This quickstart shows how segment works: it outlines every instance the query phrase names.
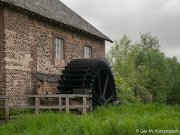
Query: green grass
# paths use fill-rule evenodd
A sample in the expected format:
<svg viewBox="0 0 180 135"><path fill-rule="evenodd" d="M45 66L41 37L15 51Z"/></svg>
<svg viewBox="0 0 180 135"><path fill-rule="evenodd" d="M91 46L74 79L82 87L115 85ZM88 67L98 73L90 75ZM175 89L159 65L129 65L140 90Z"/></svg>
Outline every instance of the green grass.
<svg viewBox="0 0 180 135"><path fill-rule="evenodd" d="M150 104L151 105L135 104L130 104L132 105L112 106L106 107L102 107L95 111L84 116L77 115L68 113L69 114L61 113L44 113L37 115L25 115L21 116L15 121L13 121L4 126L0 127L0 135L59 135L129 135L144 134L142 133L137 133L136 130L140 129L140 132L146 129L150 129L169 130L167 129L175 130L175 129L179 130L180 135L180 106L170 106Z"/></svg>

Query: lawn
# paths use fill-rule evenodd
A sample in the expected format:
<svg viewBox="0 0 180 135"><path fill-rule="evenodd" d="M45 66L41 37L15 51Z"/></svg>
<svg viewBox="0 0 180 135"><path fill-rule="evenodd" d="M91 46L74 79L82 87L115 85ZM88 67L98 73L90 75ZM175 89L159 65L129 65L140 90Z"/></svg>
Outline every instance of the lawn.
<svg viewBox="0 0 180 135"><path fill-rule="evenodd" d="M150 105L136 104L129 104L131 105L114 106L102 107L93 112L88 114L84 116L80 116L75 114L57 113L51 113L53 112L38 114L40 115L25 115L21 116L15 121L10 122L6 125L0 127L0 135L125 135L148 134L161 134L165 135L166 134L170 135L170 133L176 135L180 134L180 106L172 106L149 104Z"/></svg>

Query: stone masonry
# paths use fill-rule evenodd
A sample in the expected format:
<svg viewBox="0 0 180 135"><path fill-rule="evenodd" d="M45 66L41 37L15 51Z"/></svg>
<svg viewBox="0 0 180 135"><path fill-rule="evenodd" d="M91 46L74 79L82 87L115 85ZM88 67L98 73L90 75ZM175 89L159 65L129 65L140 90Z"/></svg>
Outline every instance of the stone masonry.
<svg viewBox="0 0 180 135"><path fill-rule="evenodd" d="M4 12L3 8L0 7L0 19L1 17L0 22L0 95L6 94L5 93L5 63L4 59L5 55L4 51L5 47L4 40L4 19L3 15L4 17Z"/></svg>
<svg viewBox="0 0 180 135"><path fill-rule="evenodd" d="M19 11L4 7L2 8L0 5L0 95L15 95L32 94L36 93L40 94L55 93L57 92L56 85L57 87L57 82L53 82L45 80L39 78L34 74L39 73L54 75L60 76L62 70L69 61L76 58L84 58L84 46L90 46L92 49L92 58L105 58L105 42L103 39L93 38L84 34L81 32L75 32L69 28L65 28L60 25L55 25L32 16ZM64 39L64 59L55 59L53 56L53 39L57 37Z"/></svg>

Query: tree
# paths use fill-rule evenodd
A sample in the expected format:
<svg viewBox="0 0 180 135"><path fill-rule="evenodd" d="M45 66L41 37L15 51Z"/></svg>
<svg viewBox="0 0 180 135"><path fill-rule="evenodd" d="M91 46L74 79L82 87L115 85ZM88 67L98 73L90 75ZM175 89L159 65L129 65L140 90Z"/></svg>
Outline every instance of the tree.
<svg viewBox="0 0 180 135"><path fill-rule="evenodd" d="M151 49L155 50L159 50L159 46L160 47L158 38L152 35L150 34L152 33L146 32L148 33L143 33L145 34L140 33L140 40L139 44L143 51L151 50Z"/></svg>
<svg viewBox="0 0 180 135"><path fill-rule="evenodd" d="M131 41L125 34L120 41L115 41L115 45L113 46L111 50L107 56L107 58L111 64L114 72L115 74L116 81L118 92L118 94L122 103L134 102L136 99L135 94L133 89L133 85L136 80L135 77L136 76L135 68L134 58L131 52L132 47L131 42Z"/></svg>
<svg viewBox="0 0 180 135"><path fill-rule="evenodd" d="M161 52L159 48L159 42L158 38L153 36L149 33L144 33L146 34L141 34L140 41L138 44L141 49L136 59L136 64L137 70L138 72L138 69L143 67L144 71L140 73L141 77L140 81L141 85L143 85L146 89L148 91L152 94L153 101L155 102L164 103L166 102L167 92L168 91L167 88L168 88L166 83L167 75L166 70L167 72L167 66L164 53ZM144 82L141 83L141 80L142 81Z"/></svg>
<svg viewBox="0 0 180 135"><path fill-rule="evenodd" d="M179 99L180 95L180 76L179 78L180 74L180 62L179 64L176 57L172 57L174 58L167 58L168 65L170 70L169 71L170 75L169 80L169 89L167 97L167 103L170 104L180 104L180 97Z"/></svg>
<svg viewBox="0 0 180 135"><path fill-rule="evenodd" d="M142 102L146 103L151 101L161 103L169 103L171 104L180 103L180 76L179 78L180 72L180 65L176 58L167 58L164 53L161 52L159 48L159 42L158 38L154 36L149 33L140 34L140 41L133 44L130 39L125 34L121 40L115 42L114 46L108 54L107 57L113 68L115 75L118 92L119 96L121 99L122 103L135 102Z"/></svg>

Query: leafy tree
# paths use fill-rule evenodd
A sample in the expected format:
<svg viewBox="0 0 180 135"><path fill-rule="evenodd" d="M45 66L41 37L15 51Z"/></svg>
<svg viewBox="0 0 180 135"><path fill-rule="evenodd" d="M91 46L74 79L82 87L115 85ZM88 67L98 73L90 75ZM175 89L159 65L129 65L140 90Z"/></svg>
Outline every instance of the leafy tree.
<svg viewBox="0 0 180 135"><path fill-rule="evenodd" d="M180 104L180 76L179 78L180 74L180 62L179 64L176 57L172 57L174 58L167 58L168 65L170 70L169 71L170 75L169 80L169 89L167 97L167 103L170 104Z"/></svg>
<svg viewBox="0 0 180 135"><path fill-rule="evenodd" d="M161 52L159 48L159 42L158 38L154 36L149 33L140 34L140 41L133 44L130 39L125 34L121 40L115 42L114 46L108 54L107 57L111 64L115 73L116 81L118 92L120 98L122 103L135 102L142 102L147 103L151 101L161 103L169 103L171 104L180 103L180 76L179 78L180 72L180 65L176 58L167 58L164 53Z"/></svg>
<svg viewBox="0 0 180 135"><path fill-rule="evenodd" d="M120 41L115 41L115 46L113 47L112 48L107 57L107 58L111 64L114 71L117 85L118 93L120 97L121 102L124 103L133 102L136 100L134 91L133 90L133 85L136 80L136 73L134 69L135 67L134 58L131 52L132 47L131 42L131 41L125 34Z"/></svg>
<svg viewBox="0 0 180 135"><path fill-rule="evenodd" d="M158 38L152 35L150 34L152 33L147 32L149 33L143 33L145 34L140 33L140 40L139 44L143 51L146 51L151 49L158 50L159 48L160 47Z"/></svg>

